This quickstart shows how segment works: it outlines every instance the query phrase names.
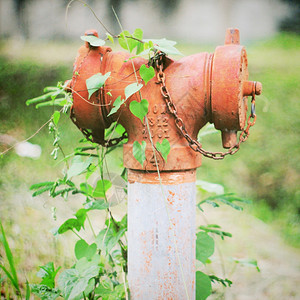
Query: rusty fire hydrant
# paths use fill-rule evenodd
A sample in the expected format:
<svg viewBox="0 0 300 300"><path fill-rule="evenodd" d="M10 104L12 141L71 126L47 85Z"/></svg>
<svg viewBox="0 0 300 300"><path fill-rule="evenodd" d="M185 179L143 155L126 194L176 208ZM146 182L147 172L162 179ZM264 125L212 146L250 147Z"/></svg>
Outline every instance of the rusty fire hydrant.
<svg viewBox="0 0 300 300"><path fill-rule="evenodd" d="M214 158L221 158L238 150L242 139L247 138L249 127L254 124L247 120L247 97L261 94L262 85L258 82L248 81L247 57L245 48L239 44L239 31L235 29L227 29L224 46L217 47L214 53L199 53L174 61L164 56L156 66L158 75L151 80L137 93L131 96L127 101L116 113L109 115L115 99L120 96L124 99L124 88L130 84L142 80L135 71L143 64L147 64L148 60L141 58L130 59L130 53L114 52L108 47L92 47L87 43L79 49L79 54L74 64L73 78L70 84L74 101L71 114L74 122L84 133L98 143L104 144L104 130L117 120L128 132L128 140L123 149L124 166L128 169L128 279L132 299L195 299L195 194L196 168L201 165L201 154ZM229 148L228 153L213 153L203 150L197 140L198 131L208 122L214 123L216 129L221 130L223 147ZM103 74L111 73L104 86L92 95L88 101L87 79L99 72ZM149 102L148 114L143 123L130 112L129 105L133 100L141 102L140 95ZM132 148L135 141L146 142L146 158L143 166L135 159ZM165 139L169 141L171 149L166 161L153 146ZM237 131L242 131L246 127L246 134L237 140ZM250 117L256 118L253 106ZM87 33L98 36L94 30Z"/></svg>

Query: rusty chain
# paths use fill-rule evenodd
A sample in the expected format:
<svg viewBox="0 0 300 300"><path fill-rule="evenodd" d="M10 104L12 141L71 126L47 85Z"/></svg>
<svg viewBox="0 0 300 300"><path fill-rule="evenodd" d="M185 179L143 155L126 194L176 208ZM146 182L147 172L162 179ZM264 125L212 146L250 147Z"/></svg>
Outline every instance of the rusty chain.
<svg viewBox="0 0 300 300"><path fill-rule="evenodd" d="M79 125L74 114L73 107L71 107L70 116L70 118L72 121L83 134L87 140L94 143L98 143L103 146L106 147L112 147L117 145L122 141L127 138L128 138L127 132L125 130L123 133L120 137L114 138L112 138L108 140L101 140L96 138L98 137L93 136L92 131L91 133L88 129L82 128Z"/></svg>
<svg viewBox="0 0 300 300"><path fill-rule="evenodd" d="M178 129L182 135L187 141L191 149L202 154L204 156L216 160L220 160L225 158L225 156L234 154L240 149L240 145L247 140L249 136L249 132L250 128L254 125L256 120L255 107L255 91L252 92L251 109L251 113L247 121L247 125L242 131L239 136L239 141L226 152L212 152L204 150L199 142L191 137L186 128L182 119L178 116L177 109L166 86L166 76L163 70L163 60L166 54L162 52L157 52L155 59L155 65L157 72L157 84L160 84L160 88L161 94L165 101L167 105L169 112L174 116L175 120L175 124Z"/></svg>

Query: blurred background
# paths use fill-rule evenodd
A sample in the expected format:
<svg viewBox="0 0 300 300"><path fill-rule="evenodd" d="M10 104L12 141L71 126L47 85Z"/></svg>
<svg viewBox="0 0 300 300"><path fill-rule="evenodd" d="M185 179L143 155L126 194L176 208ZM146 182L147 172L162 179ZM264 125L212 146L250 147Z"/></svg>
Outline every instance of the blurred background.
<svg viewBox="0 0 300 300"><path fill-rule="evenodd" d="M225 31L228 27L240 28L241 43L247 47L250 79L263 82L263 94L257 98L257 121L251 132L250 137L238 153L221 161L214 161L204 158L202 166L197 172L198 179L223 185L226 192L232 192L243 198L252 200L253 204L246 207L244 212L233 212L229 209L207 209L206 216L210 223L220 224L224 230L233 232L233 238L219 244L225 256L256 258L262 273L242 267L229 274L234 284L222 297L229 299L299 299L300 269L300 192L299 188L300 176L300 106L299 102L300 88L300 0L139 0L87 1L101 21L114 33L121 32L111 9L113 5L124 28L132 32L137 28L143 28L145 38L164 38L178 41L178 49L185 55L204 51L213 52L215 47L224 43ZM80 36L89 28L97 29L101 38L106 38L105 31L88 8L79 2L73 2L66 15L67 0L0 0L0 151L4 152L18 141L23 141L35 133L51 116L53 109L37 109L24 105L27 99L41 95L45 86L50 86L72 77L72 63L81 44ZM1 203L0 216L16 258L22 281L37 282L35 274L39 266L53 260L58 264L70 266L74 257L71 246L72 240L54 238L50 230L75 212L76 203L50 199L45 195L33 199L29 188L31 184L54 179L61 175L62 164L51 159L52 139L46 126L29 141L30 152L25 154L17 146L0 157L0 199ZM61 121L61 143L66 153L71 153L82 134L65 116ZM206 149L216 150L221 148L221 136L217 134L202 138ZM111 160L113 165L120 165L122 161L121 150L119 157ZM217 293L209 299L217 299L221 295ZM55 220L53 211L57 211Z"/></svg>

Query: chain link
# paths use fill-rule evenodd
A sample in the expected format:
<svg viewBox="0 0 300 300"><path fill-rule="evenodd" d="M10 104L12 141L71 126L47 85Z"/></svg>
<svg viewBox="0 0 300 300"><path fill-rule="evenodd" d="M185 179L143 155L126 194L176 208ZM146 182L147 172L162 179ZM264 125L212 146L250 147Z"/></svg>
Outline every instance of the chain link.
<svg viewBox="0 0 300 300"><path fill-rule="evenodd" d="M247 121L247 125L242 131L239 136L239 141L225 152L212 152L204 150L199 142L191 137L186 129L183 121L178 115L176 106L172 100L169 92L167 88L165 83L166 79L166 75L163 71L163 61L165 54L161 52L156 55L155 64L157 72L157 84L160 84L160 90L163 97L170 113L174 116L175 120L175 125L182 135L187 141L191 149L202 154L204 156L216 160L221 160L225 158L225 156L234 154L240 149L240 145L247 140L249 136L249 132L250 128L254 125L256 120L255 107L255 89L252 93L251 109L251 113Z"/></svg>
<svg viewBox="0 0 300 300"><path fill-rule="evenodd" d="M82 128L80 127L76 119L74 112L73 105L71 108L70 114L70 118L72 121L82 133L88 141L95 143L98 143L103 146L109 148L117 145L125 139L128 138L128 135L126 131L124 131L122 135L120 137L114 138L107 140L101 140L96 138L98 137L93 136L92 131L91 133L88 129Z"/></svg>

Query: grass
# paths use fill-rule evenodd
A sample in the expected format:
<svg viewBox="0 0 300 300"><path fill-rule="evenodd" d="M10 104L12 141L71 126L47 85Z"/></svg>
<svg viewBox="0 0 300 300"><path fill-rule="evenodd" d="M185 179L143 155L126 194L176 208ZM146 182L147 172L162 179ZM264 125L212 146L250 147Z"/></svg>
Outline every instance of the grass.
<svg viewBox="0 0 300 300"><path fill-rule="evenodd" d="M250 79L263 82L263 95L257 98L257 124L252 128L250 137L237 154L222 161L214 161L204 158L202 167L198 169L198 179L224 184L227 192L234 192L242 197L252 199L254 203L252 213L264 221L272 224L290 244L300 247L300 228L299 224L300 202L300 193L298 189L300 177L300 164L299 160L300 150L300 105L299 101L300 87L299 83L300 73L300 36L281 34L270 40L247 46ZM7 237L16 256L16 264L21 271L21 277L24 283L26 273L30 282L35 280L36 267L53 259L62 265L69 264L72 254L64 252L68 245L54 239L49 232L49 216L52 207L58 207L61 215L72 214L68 203L51 202L47 199L33 200L28 189L31 184L55 178L60 175L60 165L53 161L49 155L52 149L52 142L46 127L30 141L42 145L43 151L41 158L37 161L26 158L20 158L12 150L0 160L1 172L0 176L1 198L1 210L0 217L7 233ZM25 100L41 94L44 86L55 85L57 81L70 78L72 73L69 53L72 53L71 58L75 57L77 45L71 50L65 45L40 45L39 49L42 54L37 57L30 52L31 45L24 45L25 59L12 52L8 55L7 43L0 45L0 112L1 122L0 133L10 134L19 140L26 138L36 131L52 114L52 109L38 109L25 106ZM65 125L61 130L62 143L66 153L70 153L82 135L66 116L61 122ZM206 149L220 149L221 141L220 135L213 135L203 139L203 143ZM56 49L54 56L59 52L59 59L45 62L47 49ZM183 46L180 50L187 54L199 51L197 45ZM201 50L212 51L212 47L201 47ZM57 226L57 222L50 221L51 225ZM1 150L6 149L0 145Z"/></svg>

